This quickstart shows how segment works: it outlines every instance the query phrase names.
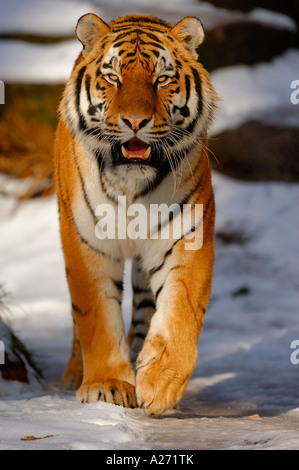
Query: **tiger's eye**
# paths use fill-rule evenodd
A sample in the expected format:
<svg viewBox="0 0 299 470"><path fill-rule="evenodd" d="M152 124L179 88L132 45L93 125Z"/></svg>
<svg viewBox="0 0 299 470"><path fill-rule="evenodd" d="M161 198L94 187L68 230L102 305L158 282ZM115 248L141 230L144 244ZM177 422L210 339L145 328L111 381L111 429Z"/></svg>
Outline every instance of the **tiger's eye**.
<svg viewBox="0 0 299 470"><path fill-rule="evenodd" d="M118 81L118 76L115 74L109 74L108 76L111 81L116 81L114 82Z"/></svg>
<svg viewBox="0 0 299 470"><path fill-rule="evenodd" d="M160 83L164 83L168 78L168 76L166 75L160 75L162 76L158 77L157 82Z"/></svg>

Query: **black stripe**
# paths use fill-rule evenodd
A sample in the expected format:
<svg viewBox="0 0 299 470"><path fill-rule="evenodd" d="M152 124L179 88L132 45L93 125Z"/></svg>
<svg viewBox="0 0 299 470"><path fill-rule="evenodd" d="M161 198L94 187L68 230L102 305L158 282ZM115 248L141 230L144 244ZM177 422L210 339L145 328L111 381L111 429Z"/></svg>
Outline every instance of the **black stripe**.
<svg viewBox="0 0 299 470"><path fill-rule="evenodd" d="M150 55L146 53L141 51L140 53L144 58L149 59L150 59Z"/></svg>
<svg viewBox="0 0 299 470"><path fill-rule="evenodd" d="M165 51L165 47L159 43L157 42L153 42L151 41L147 42L143 40L138 36L137 37L133 39L129 39L117 42L118 43L113 44L113 47L118 47L126 43L134 44L138 42L139 45L152 46L164 51ZM132 32L135 33L142 33L142 31L140 30L136 30ZM119 52L118 51L118 55L124 54L125 50L123 50ZM158 52L156 51L151 51L153 52L159 56Z"/></svg>
<svg viewBox="0 0 299 470"><path fill-rule="evenodd" d="M126 32L118 34L118 36L113 40L115 41L114 45L116 45L118 40L119 41L122 40L132 33L130 32ZM125 42L129 42L129 39L125 40L127 41L123 41Z"/></svg>
<svg viewBox="0 0 299 470"><path fill-rule="evenodd" d="M147 32L148 31L142 31L142 33L149 37L151 39L155 41L159 42L159 40L158 36L155 35L155 34Z"/></svg>
<svg viewBox="0 0 299 470"><path fill-rule="evenodd" d="M122 281L113 281L115 285L120 292L123 292L124 288L124 282Z"/></svg>
<svg viewBox="0 0 299 470"><path fill-rule="evenodd" d="M186 96L186 101L185 106L187 105L190 97L190 78L187 74L185 77Z"/></svg>
<svg viewBox="0 0 299 470"><path fill-rule="evenodd" d="M175 243L181 239L177 239L172 246L164 255L163 261L158 267L152 268L149 272L150 276L152 276L157 272L162 269L165 263L167 257L172 253L174 245L177 244Z"/></svg>
<svg viewBox="0 0 299 470"><path fill-rule="evenodd" d="M202 174L200 179L199 179L197 183L188 194L181 203L182 205L188 203L189 200L201 185L206 174Z"/></svg>
<svg viewBox="0 0 299 470"><path fill-rule="evenodd" d="M58 186L59 190L59 205L61 204L63 207L66 213L68 218L72 218L72 215L70 209L70 198L68 194L66 194L66 198L63 192L60 175L59 175L57 179ZM59 210L60 212L60 208L59 206Z"/></svg>
<svg viewBox="0 0 299 470"><path fill-rule="evenodd" d="M156 304L157 302L158 297L162 290L164 286L164 283L163 283L156 292L155 296L155 300Z"/></svg>
<svg viewBox="0 0 299 470"><path fill-rule="evenodd" d="M128 42L128 41L123 40L121 41L116 42L118 43L113 44L113 47L119 47L124 44ZM124 52L118 52L119 56L120 55Z"/></svg>
<svg viewBox="0 0 299 470"><path fill-rule="evenodd" d="M74 215L72 213L72 219L73 223L81 242L87 246L89 248L95 252L101 255L110 259L113 261L118 263L123 261L123 259L121 258L115 258L108 254L89 244L89 243L82 235L79 230L75 221Z"/></svg>
<svg viewBox="0 0 299 470"><path fill-rule="evenodd" d="M149 288L143 288L136 286L133 285L133 290L134 294L147 293L151 292L151 289Z"/></svg>
<svg viewBox="0 0 299 470"><path fill-rule="evenodd" d="M138 325L144 325L146 322L146 320L142 318L143 319L137 319L139 320L134 319L132 320L132 324L135 328Z"/></svg>
<svg viewBox="0 0 299 470"><path fill-rule="evenodd" d="M126 58L131 57L132 57L136 56L137 52L137 48L132 52L127 53Z"/></svg>
<svg viewBox="0 0 299 470"><path fill-rule="evenodd" d="M197 110L199 116L202 112L202 92L201 79L199 74L197 70L193 68L192 67L192 71L195 83L195 87L198 99Z"/></svg>
<svg viewBox="0 0 299 470"><path fill-rule="evenodd" d="M90 88L91 80L91 76L87 74L85 80L85 87L87 95L88 100L90 104L89 107L88 111L89 115L93 116L97 112L98 108L100 110L103 108L104 104L102 103L96 104L98 105L93 105L91 98ZM87 129L84 131L89 133L94 131L94 129Z"/></svg>
<svg viewBox="0 0 299 470"><path fill-rule="evenodd" d="M134 338L138 337L142 339L145 339L146 335L146 334L139 332L137 332L133 334Z"/></svg>
<svg viewBox="0 0 299 470"><path fill-rule="evenodd" d="M101 187L106 196L109 200L115 204L118 204L118 200L115 199L115 197L109 194L106 187L106 181L105 182L104 178L107 179L106 178L103 172L100 172L100 181Z"/></svg>
<svg viewBox="0 0 299 470"><path fill-rule="evenodd" d="M128 20L128 21L133 22L141 22L149 24L154 24L164 26L168 28L169 30L169 24L165 21L159 18L150 18L141 16L139 17L130 17Z"/></svg>
<svg viewBox="0 0 299 470"><path fill-rule="evenodd" d="M144 300L137 305L136 304L136 308L137 310L145 308L155 308L155 302L154 304L153 300L149 299L146 299Z"/></svg>
<svg viewBox="0 0 299 470"><path fill-rule="evenodd" d="M156 33L162 34L168 38L167 32L165 31L163 31L159 28L153 25L140 25L141 28L143 28L143 32L150 31ZM120 31L127 31L127 33L128 35L134 33L135 30L133 28L136 26L128 23L128 25L122 27L116 28L113 29L113 32L116 33ZM171 36L169 38L170 41L172 41Z"/></svg>
<svg viewBox="0 0 299 470"><path fill-rule="evenodd" d="M85 87L88 99L88 100L92 105L91 100L90 90L91 76L88 74L87 74L85 80Z"/></svg>
<svg viewBox="0 0 299 470"><path fill-rule="evenodd" d="M92 217L93 221L95 225L97 224L97 220L95 216L95 212L92 207L85 188L85 183L84 179L80 170L79 164L78 164L76 152L74 148L74 143L73 145L73 152L75 164L79 175L81 187L82 189L84 200Z"/></svg>
<svg viewBox="0 0 299 470"><path fill-rule="evenodd" d="M130 17L125 19L121 21L117 21L115 25L115 26L126 23L141 23L139 22L150 24L160 25L168 28L169 30L169 24L163 20L162 20L158 18L151 18L140 16L136 17Z"/></svg>
<svg viewBox="0 0 299 470"><path fill-rule="evenodd" d="M94 127L90 128L86 128L84 131L85 134L87 135L91 135L95 137L99 137L100 131L98 127Z"/></svg>
<svg viewBox="0 0 299 470"><path fill-rule="evenodd" d="M167 135L168 131L162 130L164 131L156 131L152 133L154 136L161 136L159 137L163 136L162 137L166 135ZM163 125L162 127L164 127Z"/></svg>
<svg viewBox="0 0 299 470"><path fill-rule="evenodd" d="M117 36L117 38L115 38L115 41L117 41L126 37L132 34L137 34L135 35L140 36L142 34L148 37L157 43L160 44L160 40L156 34L153 34L153 33L146 30L142 30L142 29L137 28L127 33L122 33ZM134 38L130 40L128 37L127 42L134 43L138 40L140 41L142 39L138 38Z"/></svg>
<svg viewBox="0 0 299 470"><path fill-rule="evenodd" d="M187 74L185 77L186 99L185 103L183 107L180 107L174 106L172 112L175 113L177 109L183 117L189 117L190 115L190 111L188 107L188 103L190 96L190 78Z"/></svg>
<svg viewBox="0 0 299 470"><path fill-rule="evenodd" d="M98 110L102 110L102 109L104 105L103 103L99 103L98 105L92 105L92 103L89 107L88 111L89 115L93 116Z"/></svg>
<svg viewBox="0 0 299 470"><path fill-rule="evenodd" d="M99 149L97 149L94 153L96 159L98 163L99 169L99 170L103 170L105 168L105 164L104 159Z"/></svg>
<svg viewBox="0 0 299 470"><path fill-rule="evenodd" d="M105 91L106 90L106 86L100 86L100 85L98 82L96 85L96 89L100 91Z"/></svg>
<svg viewBox="0 0 299 470"><path fill-rule="evenodd" d="M135 59L131 59L127 64L123 64L122 68L126 66L124 65L128 65L132 63L136 62L136 57Z"/></svg>
<svg viewBox="0 0 299 470"><path fill-rule="evenodd" d="M116 33L122 31L128 31L132 30L132 25L129 25L125 26L117 27L113 28L113 32Z"/></svg>
<svg viewBox="0 0 299 470"><path fill-rule="evenodd" d="M179 86L175 89L170 91L171 94L178 94L180 91L180 87Z"/></svg>
<svg viewBox="0 0 299 470"><path fill-rule="evenodd" d="M149 45L156 47L164 51L166 50L165 47L160 44L156 42L143 42L142 40L142 44Z"/></svg>
<svg viewBox="0 0 299 470"><path fill-rule="evenodd" d="M150 50L150 52L154 54L157 59L160 55L160 53L159 52L154 50Z"/></svg>
<svg viewBox="0 0 299 470"><path fill-rule="evenodd" d="M83 78L86 69L86 65L80 69L80 70L77 77L76 84L76 107L79 118L79 126L81 130L85 130L86 128L86 123L84 118L81 113L80 106L80 96Z"/></svg>
<svg viewBox="0 0 299 470"><path fill-rule="evenodd" d="M80 308L76 305L72 303L72 307L73 311L77 313L82 316L84 316L85 315Z"/></svg>

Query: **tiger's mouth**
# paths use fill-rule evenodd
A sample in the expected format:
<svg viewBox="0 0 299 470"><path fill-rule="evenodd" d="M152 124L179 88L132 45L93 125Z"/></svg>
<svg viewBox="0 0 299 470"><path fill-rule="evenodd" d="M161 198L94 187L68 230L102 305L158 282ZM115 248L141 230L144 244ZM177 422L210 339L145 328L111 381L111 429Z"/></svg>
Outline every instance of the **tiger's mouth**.
<svg viewBox="0 0 299 470"><path fill-rule="evenodd" d="M121 145L121 151L122 155L126 160L130 160L132 163L135 162L145 161L149 160L151 152L151 146L145 142L136 137L134 137Z"/></svg>
<svg viewBox="0 0 299 470"><path fill-rule="evenodd" d="M144 173L146 167L155 169L156 170L160 167L163 160L163 151L156 145L151 145L136 137L135 137L123 143L117 141L112 145L111 150L112 162L114 167L121 165L122 166L127 166L128 169L139 167Z"/></svg>

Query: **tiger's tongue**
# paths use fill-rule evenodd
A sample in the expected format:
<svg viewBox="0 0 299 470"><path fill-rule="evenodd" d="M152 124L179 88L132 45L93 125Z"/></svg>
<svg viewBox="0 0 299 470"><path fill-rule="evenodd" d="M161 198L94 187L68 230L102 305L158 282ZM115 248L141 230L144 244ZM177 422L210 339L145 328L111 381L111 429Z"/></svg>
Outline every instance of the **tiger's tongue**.
<svg viewBox="0 0 299 470"><path fill-rule="evenodd" d="M150 147L146 143L135 137L131 139L127 142L126 146L122 145L122 152L125 158L130 159L137 158L142 159L144 160L148 158L150 154Z"/></svg>

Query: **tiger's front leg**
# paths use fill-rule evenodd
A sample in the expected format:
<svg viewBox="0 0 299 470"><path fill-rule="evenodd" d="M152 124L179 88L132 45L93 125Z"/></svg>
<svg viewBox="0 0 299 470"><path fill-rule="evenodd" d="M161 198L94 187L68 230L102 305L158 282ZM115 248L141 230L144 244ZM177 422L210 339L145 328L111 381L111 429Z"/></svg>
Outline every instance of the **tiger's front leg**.
<svg viewBox="0 0 299 470"><path fill-rule="evenodd" d="M77 400L90 403L99 400L129 407L136 407L135 384L135 374L130 362L129 349L125 336L123 319L121 310L123 271L123 261L114 260L96 251L80 240L71 220L65 216L62 207L61 216L61 229L66 266L67 278L71 295L72 310L77 329L83 356L83 381L76 394ZM63 380L71 380L72 369L77 359L72 356Z"/></svg>
<svg viewBox="0 0 299 470"><path fill-rule="evenodd" d="M160 414L174 406L182 397L196 364L197 358L197 344L202 325L211 287L213 256L213 242L206 243L199 251L184 251L184 243L182 239L175 247L171 255L167 256L163 265L157 267L152 275L151 284L156 297L157 310L152 319L149 331L137 361L137 368L136 387L138 404L145 409L148 414Z"/></svg>

